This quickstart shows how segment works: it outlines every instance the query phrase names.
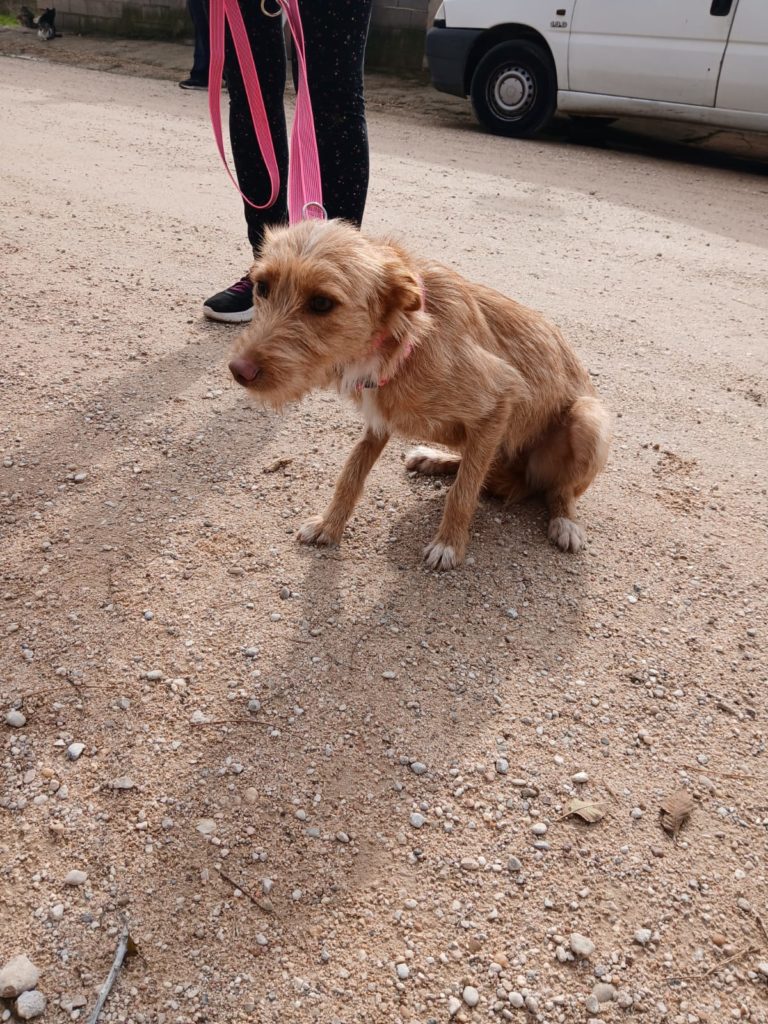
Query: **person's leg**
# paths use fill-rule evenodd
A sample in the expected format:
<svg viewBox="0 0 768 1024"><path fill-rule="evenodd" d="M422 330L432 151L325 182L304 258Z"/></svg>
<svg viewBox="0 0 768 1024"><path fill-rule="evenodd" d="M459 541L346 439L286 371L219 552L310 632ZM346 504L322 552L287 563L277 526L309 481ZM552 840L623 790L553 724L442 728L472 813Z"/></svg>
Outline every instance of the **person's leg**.
<svg viewBox="0 0 768 1024"><path fill-rule="evenodd" d="M195 35L195 41L193 63L189 78L186 82L180 83L181 87L204 87L208 85L209 63L209 33L207 0L187 0L187 8L194 27Z"/></svg>
<svg viewBox="0 0 768 1024"><path fill-rule="evenodd" d="M362 221L367 195L369 172L369 157L364 98L363 69L372 0L300 0L299 6L304 32L308 79L318 146L324 202L329 218L340 217L358 224Z"/></svg>
<svg viewBox="0 0 768 1024"><path fill-rule="evenodd" d="M264 16L259 0L240 0L240 8L246 27L265 105L280 175L280 193L274 205L266 210L256 210L248 204L244 204L249 240L254 251L260 246L265 226L287 221L288 140L283 102L286 74L286 58L281 18ZM230 137L237 176L242 192L257 204L268 200L270 190L269 176L257 142L240 69L232 41L228 31L225 64L230 100Z"/></svg>
<svg viewBox="0 0 768 1024"><path fill-rule="evenodd" d="M283 102L286 74L286 58L281 18L263 15L259 0L240 0L240 8L246 28L260 84L280 175L280 190L276 203L267 209L257 210L244 202L244 209L249 241L254 252L260 247L265 226L287 221L288 140ZM225 67L230 103L229 130L236 173L241 192L256 203L264 203L270 195L270 180L256 137L242 76L231 36L227 30L226 38ZM252 315L252 285L246 275L233 285L214 295L204 303L203 310L206 316L217 321L241 323L250 320Z"/></svg>

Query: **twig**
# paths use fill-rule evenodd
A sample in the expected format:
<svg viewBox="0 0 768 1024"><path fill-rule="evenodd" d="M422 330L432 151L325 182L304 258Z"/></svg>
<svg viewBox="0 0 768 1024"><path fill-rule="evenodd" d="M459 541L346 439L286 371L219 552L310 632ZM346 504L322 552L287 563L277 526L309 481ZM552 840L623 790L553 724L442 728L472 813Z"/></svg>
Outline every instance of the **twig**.
<svg viewBox="0 0 768 1024"><path fill-rule="evenodd" d="M755 911L752 912L756 921L766 940L768 940L768 929L765 924L761 916Z"/></svg>
<svg viewBox="0 0 768 1024"><path fill-rule="evenodd" d="M108 975L101 989L97 1002L87 1024L96 1024L116 979L117 975L132 944L127 923L124 923L119 939L113 963Z"/></svg>
<svg viewBox="0 0 768 1024"><path fill-rule="evenodd" d="M288 457L282 457L277 459L271 464L263 468L262 471L265 474L269 474L274 473L292 464L293 459Z"/></svg>
<svg viewBox="0 0 768 1024"><path fill-rule="evenodd" d="M229 727L240 726L248 726L262 724L255 720L238 720L234 721L216 720L210 721L192 722L191 725L196 728L210 726L225 726Z"/></svg>
<svg viewBox="0 0 768 1024"><path fill-rule="evenodd" d="M752 945L749 945L726 959L714 965L706 972L704 976L707 977L719 970L723 967L741 958L746 955L757 952L758 948Z"/></svg>
<svg viewBox="0 0 768 1024"><path fill-rule="evenodd" d="M258 907L263 910L260 900L250 892L241 884L237 882L229 876L222 870L219 868L216 869L221 878L228 882L237 890L241 892L253 903Z"/></svg>

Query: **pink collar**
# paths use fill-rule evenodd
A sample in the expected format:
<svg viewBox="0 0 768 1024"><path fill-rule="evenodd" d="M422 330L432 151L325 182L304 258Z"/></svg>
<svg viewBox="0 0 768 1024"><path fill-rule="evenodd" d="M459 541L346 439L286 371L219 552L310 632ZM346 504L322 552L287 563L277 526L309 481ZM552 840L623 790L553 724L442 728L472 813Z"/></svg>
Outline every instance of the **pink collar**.
<svg viewBox="0 0 768 1024"><path fill-rule="evenodd" d="M369 378L359 380L354 387L356 391L384 387L391 379L391 375L374 381ZM394 369L398 370L413 352L413 344L410 339L406 339L401 349L400 357ZM391 335L386 331L380 331L373 337L372 346L374 351L380 350ZM419 285L421 297L420 312L426 308L426 293L423 279L419 277Z"/></svg>

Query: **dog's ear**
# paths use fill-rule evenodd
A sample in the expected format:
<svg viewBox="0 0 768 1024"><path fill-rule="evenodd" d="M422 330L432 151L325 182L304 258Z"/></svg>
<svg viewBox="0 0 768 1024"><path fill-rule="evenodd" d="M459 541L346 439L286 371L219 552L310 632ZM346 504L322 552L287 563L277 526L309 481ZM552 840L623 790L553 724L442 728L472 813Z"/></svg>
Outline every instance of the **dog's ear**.
<svg viewBox="0 0 768 1024"><path fill-rule="evenodd" d="M382 305L385 319L395 313L405 313L414 312L422 306L422 294L420 282L415 272L411 268L403 254L395 246L388 246L387 259L384 269L381 292Z"/></svg>

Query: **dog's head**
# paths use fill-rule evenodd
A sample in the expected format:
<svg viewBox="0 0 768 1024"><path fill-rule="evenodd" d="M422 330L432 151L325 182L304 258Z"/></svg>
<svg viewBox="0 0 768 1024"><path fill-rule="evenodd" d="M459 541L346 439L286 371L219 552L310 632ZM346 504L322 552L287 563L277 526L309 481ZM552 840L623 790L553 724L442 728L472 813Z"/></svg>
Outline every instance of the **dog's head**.
<svg viewBox="0 0 768 1024"><path fill-rule="evenodd" d="M254 286L254 318L238 339L229 367L236 381L275 408L299 399L314 389L324 387L353 367L375 359L375 338L386 336L397 339L409 333L410 319L422 306L420 283L403 253L395 246L366 239L354 226L339 220L328 221L308 220L295 225L267 230L260 254L250 273Z"/></svg>

